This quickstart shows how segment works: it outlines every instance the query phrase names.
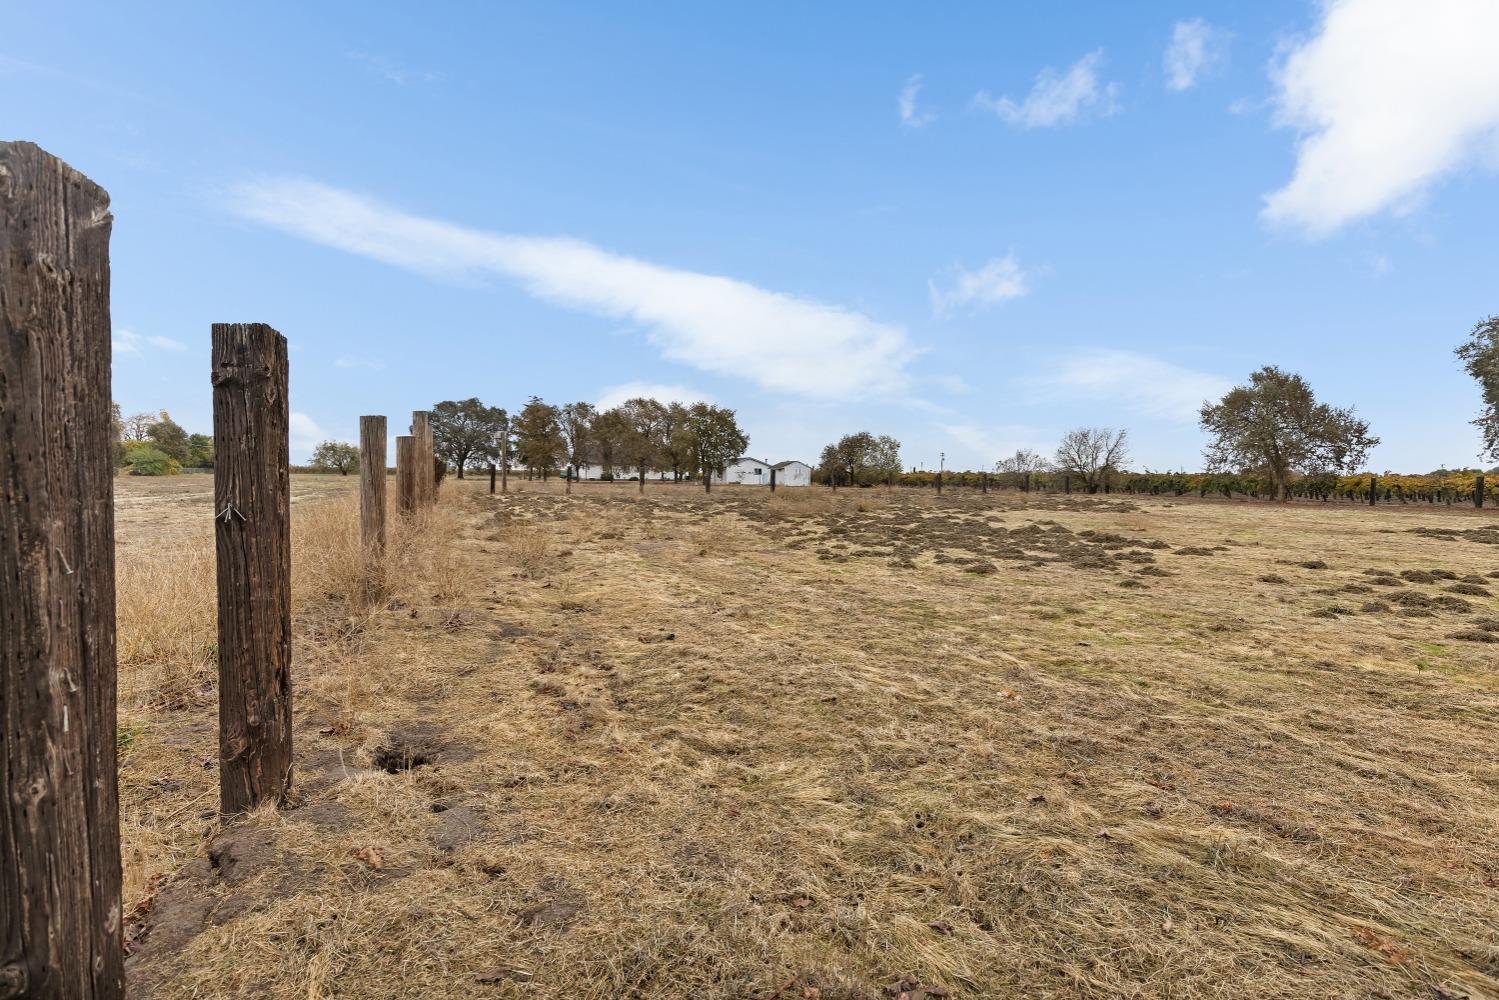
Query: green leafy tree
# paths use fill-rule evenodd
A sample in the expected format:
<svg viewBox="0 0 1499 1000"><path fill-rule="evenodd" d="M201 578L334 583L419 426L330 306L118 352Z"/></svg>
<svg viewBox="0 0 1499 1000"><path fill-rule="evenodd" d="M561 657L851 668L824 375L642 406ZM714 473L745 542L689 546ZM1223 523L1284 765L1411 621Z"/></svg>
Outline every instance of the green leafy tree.
<svg viewBox="0 0 1499 1000"><path fill-rule="evenodd" d="M159 450L181 465L190 459L190 439L187 431L169 417L167 412L163 410L156 421L147 429L146 436L155 446Z"/></svg>
<svg viewBox="0 0 1499 1000"><path fill-rule="evenodd" d="M310 463L313 467L326 472L336 471L342 475L346 475L359 467L359 448L351 443L329 440L320 443L314 448Z"/></svg>
<svg viewBox="0 0 1499 1000"><path fill-rule="evenodd" d="M637 396L620 404L619 410L625 432L621 450L627 460L637 471L640 492L644 492L644 482L648 471L658 467L664 448L664 438L667 427L667 407L656 400Z"/></svg>
<svg viewBox="0 0 1499 1000"><path fill-rule="evenodd" d="M614 479L616 466L623 461L624 447L629 434L629 429L620 411L616 408L598 414L593 422L589 445L591 459L600 465L602 478Z"/></svg>
<svg viewBox="0 0 1499 1000"><path fill-rule="evenodd" d="M145 476L158 476L175 475L180 472L180 463L158 448L150 444L140 443L138 447L131 449L127 468L130 475Z"/></svg>
<svg viewBox="0 0 1499 1000"><path fill-rule="evenodd" d="M197 468L211 468L214 463L214 449L212 436L196 433L189 436L189 452L188 465Z"/></svg>
<svg viewBox="0 0 1499 1000"><path fill-rule="evenodd" d="M866 430L844 436L834 443L826 446L821 453L818 472L823 479L831 483L854 485L871 485L886 481L888 477L898 475L901 469L899 453L900 443L888 435L876 436Z"/></svg>
<svg viewBox="0 0 1499 1000"><path fill-rule="evenodd" d="M516 440L518 459L526 465L528 478L539 472L544 480L548 473L557 470L567 457L567 444L562 432L559 408L533 396L515 419L513 428Z"/></svg>
<svg viewBox="0 0 1499 1000"><path fill-rule="evenodd" d="M457 478L464 479L465 468L475 464L485 464L497 458L497 439L505 423L506 414L503 409L484 405L479 399L472 397L464 400L447 400L435 404L431 411L431 425L435 455L456 469Z"/></svg>
<svg viewBox="0 0 1499 1000"><path fill-rule="evenodd" d="M594 421L598 415L594 406L586 402L573 402L561 407L559 413L559 426L565 444L566 460L576 472L587 462Z"/></svg>
<svg viewBox="0 0 1499 1000"><path fill-rule="evenodd" d="M715 473L720 475L727 464L744 453L750 440L737 423L735 411L703 403L697 403L686 410L685 433L693 463L701 470L706 491L710 491L712 478Z"/></svg>
<svg viewBox="0 0 1499 1000"><path fill-rule="evenodd" d="M1479 384L1483 401L1483 410L1472 423L1479 428L1483 441L1480 457L1499 460L1499 316L1491 316L1475 325L1468 341L1456 348L1455 352L1467 371Z"/></svg>
<svg viewBox="0 0 1499 1000"><path fill-rule="evenodd" d="M1209 472L1244 471L1267 475L1278 499L1289 500L1288 481L1293 474L1311 475L1356 471L1380 439L1370 436L1367 422L1356 417L1351 408L1337 408L1318 402L1309 384L1300 375L1284 372L1271 365L1251 374L1249 385L1232 388L1219 403L1204 403L1200 413L1200 425L1212 438L1204 454Z"/></svg>
<svg viewBox="0 0 1499 1000"><path fill-rule="evenodd" d="M672 402L667 406L665 427L661 437L663 445L662 462L672 472L674 481L678 481L700 468L696 465L695 444L691 408L679 402Z"/></svg>

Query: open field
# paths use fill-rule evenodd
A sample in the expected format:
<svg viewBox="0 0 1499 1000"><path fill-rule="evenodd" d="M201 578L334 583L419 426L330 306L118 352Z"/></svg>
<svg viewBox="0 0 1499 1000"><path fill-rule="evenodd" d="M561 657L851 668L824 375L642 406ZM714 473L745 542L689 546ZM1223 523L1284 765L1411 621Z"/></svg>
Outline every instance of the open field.
<svg viewBox="0 0 1499 1000"><path fill-rule="evenodd" d="M212 539L213 476L209 474L184 474L170 477L142 477L119 475L114 479L116 518L117 549L123 555L140 546L156 547L178 541ZM292 474L289 479L292 505L357 488L358 477Z"/></svg>
<svg viewBox="0 0 1499 1000"><path fill-rule="evenodd" d="M1499 997L1499 518L1462 510L1253 505L1138 498L720 489L589 487L571 495L523 482L501 498L450 480L431 522L400 530L393 546L390 600L367 610L353 605L355 508L348 493L296 506L297 784L295 807L220 826L216 806L212 551L187 528L144 553L141 532L206 511L206 502L143 500L157 485L120 484L123 807L133 988L152 996L873 998L882 997Z"/></svg>

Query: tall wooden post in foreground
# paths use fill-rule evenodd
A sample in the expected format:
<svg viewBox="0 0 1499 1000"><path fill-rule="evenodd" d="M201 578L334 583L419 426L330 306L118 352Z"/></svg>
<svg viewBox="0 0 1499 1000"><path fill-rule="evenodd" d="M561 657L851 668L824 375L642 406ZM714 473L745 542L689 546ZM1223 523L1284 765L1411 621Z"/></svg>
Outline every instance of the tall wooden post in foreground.
<svg viewBox="0 0 1499 1000"><path fill-rule="evenodd" d="M770 492L774 493L776 491L777 483L777 471L773 466L770 470L770 475L769 482Z"/></svg>
<svg viewBox="0 0 1499 1000"><path fill-rule="evenodd" d="M1485 476L1481 473L1475 476L1474 499L1474 506L1481 509L1484 506L1485 494Z"/></svg>
<svg viewBox="0 0 1499 1000"><path fill-rule="evenodd" d="M496 467L492 462L489 466L489 492L492 496L496 491Z"/></svg>
<svg viewBox="0 0 1499 1000"><path fill-rule="evenodd" d="M288 459L289 416L287 342L275 329L259 323L212 325L212 369L215 459L215 530L217 567L221 809L226 815L244 812L266 802L282 802L292 781L290 530Z"/></svg>
<svg viewBox="0 0 1499 1000"><path fill-rule="evenodd" d="M116 743L116 655L110 382L109 243L112 223L106 193L80 173L28 142L0 142L0 776L0 997L113 999L124 995Z"/></svg>
<svg viewBox="0 0 1499 1000"><path fill-rule="evenodd" d="M417 465L416 456L417 449L416 440L413 436L396 436L396 452L397 510L403 514L410 514L418 508L418 486L416 472Z"/></svg>
<svg viewBox="0 0 1499 1000"><path fill-rule="evenodd" d="M430 419L430 411L412 411L411 434L416 444L415 464L416 486L416 500L418 508L424 508L435 503L436 497L436 485L434 465L434 449Z"/></svg>

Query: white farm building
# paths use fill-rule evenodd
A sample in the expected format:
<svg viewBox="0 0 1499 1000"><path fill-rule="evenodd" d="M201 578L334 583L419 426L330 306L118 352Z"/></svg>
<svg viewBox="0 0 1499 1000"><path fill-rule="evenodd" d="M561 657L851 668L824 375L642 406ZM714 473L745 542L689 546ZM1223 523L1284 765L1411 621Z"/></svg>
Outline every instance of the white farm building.
<svg viewBox="0 0 1499 1000"><path fill-rule="evenodd" d="M796 460L789 460L775 464L777 486L810 486L812 482L812 468L806 463Z"/></svg>
<svg viewBox="0 0 1499 1000"><path fill-rule="evenodd" d="M793 460L773 464L744 455L725 467L720 481L729 484L756 485L769 485L771 474L774 469L777 486L807 486L811 484L811 468L805 463Z"/></svg>
<svg viewBox="0 0 1499 1000"><path fill-rule="evenodd" d="M768 485L771 464L751 457L745 456L734 460L724 468L720 481L727 484Z"/></svg>

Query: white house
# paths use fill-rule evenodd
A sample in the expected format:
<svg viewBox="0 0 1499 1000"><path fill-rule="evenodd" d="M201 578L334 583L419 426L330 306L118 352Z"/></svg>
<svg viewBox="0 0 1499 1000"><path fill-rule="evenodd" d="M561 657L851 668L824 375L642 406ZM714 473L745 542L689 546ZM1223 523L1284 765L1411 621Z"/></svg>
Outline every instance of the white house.
<svg viewBox="0 0 1499 1000"><path fill-rule="evenodd" d="M725 467L720 481L727 484L768 485L769 479L770 464L761 460L745 456L734 460Z"/></svg>
<svg viewBox="0 0 1499 1000"><path fill-rule="evenodd" d="M773 464L745 455L735 460L726 467L720 481L731 484L756 485L769 485L771 470L775 470L777 486L811 486L811 467L801 461L791 460Z"/></svg>
<svg viewBox="0 0 1499 1000"><path fill-rule="evenodd" d="M776 464L772 467L776 473L776 483L777 487L786 486L810 486L812 482L812 468L806 463L796 460L788 460Z"/></svg>

